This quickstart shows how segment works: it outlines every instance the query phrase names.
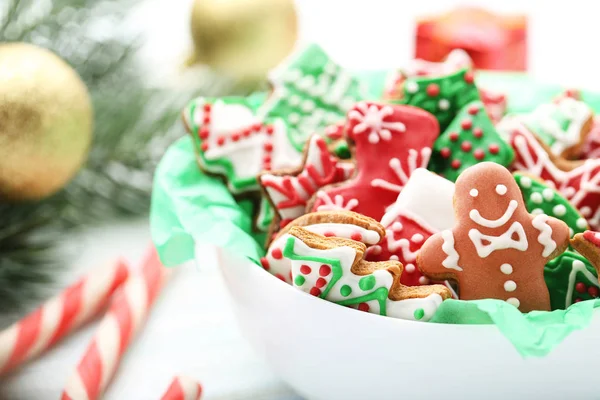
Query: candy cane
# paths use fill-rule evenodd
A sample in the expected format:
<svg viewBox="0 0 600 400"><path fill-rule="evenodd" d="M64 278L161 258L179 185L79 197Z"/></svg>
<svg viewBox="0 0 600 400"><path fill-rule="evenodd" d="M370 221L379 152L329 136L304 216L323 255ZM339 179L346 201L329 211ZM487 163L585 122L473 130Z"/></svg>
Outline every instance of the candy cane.
<svg viewBox="0 0 600 400"><path fill-rule="evenodd" d="M95 315L100 310L106 306L112 294L128 277L128 269L124 262L119 260L96 269L66 289L62 293L48 301L24 318L0 333L0 375L39 355Z"/></svg>
<svg viewBox="0 0 600 400"><path fill-rule="evenodd" d="M178 376L173 379L171 384L167 390L160 399L163 400L200 400L202 393L202 387L199 383L192 379L188 377L182 376Z"/></svg>
<svg viewBox="0 0 600 400"><path fill-rule="evenodd" d="M75 371L67 382L61 399L87 399L91 400L99 398L107 386L109 381L118 367L119 362L130 341L141 327L167 276L167 270L162 266L153 247L145 258L141 271L132 275L127 281L114 295L110 308L102 320L94 337Z"/></svg>

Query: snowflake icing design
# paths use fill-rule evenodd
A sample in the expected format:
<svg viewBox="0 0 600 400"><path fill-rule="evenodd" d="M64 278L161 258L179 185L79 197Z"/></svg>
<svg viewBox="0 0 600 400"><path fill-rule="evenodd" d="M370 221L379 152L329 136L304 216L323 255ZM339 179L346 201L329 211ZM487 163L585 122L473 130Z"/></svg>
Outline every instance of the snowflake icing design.
<svg viewBox="0 0 600 400"><path fill-rule="evenodd" d="M389 122L385 121L386 117L393 115L393 108L389 106L383 106L382 108L362 102L357 104L355 108L348 113L349 119L358 122L353 129L353 134L359 134L368 132L368 139L370 143L375 144L379 143L380 139L387 141L391 140L392 136L392 130L402 132L406 132L406 126L401 122Z"/></svg>
<svg viewBox="0 0 600 400"><path fill-rule="evenodd" d="M397 158L390 159L389 166L398 179L400 184L393 183L380 178L374 179L371 183L372 187L377 187L395 192L399 194L413 172L418 168L426 168L428 164L431 154L431 148L424 147L420 152L414 149L410 149L407 159L407 163L408 171L403 170L402 162ZM418 159L420 153L422 162L418 163Z"/></svg>
<svg viewBox="0 0 600 400"><path fill-rule="evenodd" d="M328 211L343 210L350 211L357 207L359 203L357 199L353 198L351 199L344 205L345 201L342 195L335 195L333 199L327 193L323 191L317 192L317 197L325 204L322 204L317 207L317 211Z"/></svg>

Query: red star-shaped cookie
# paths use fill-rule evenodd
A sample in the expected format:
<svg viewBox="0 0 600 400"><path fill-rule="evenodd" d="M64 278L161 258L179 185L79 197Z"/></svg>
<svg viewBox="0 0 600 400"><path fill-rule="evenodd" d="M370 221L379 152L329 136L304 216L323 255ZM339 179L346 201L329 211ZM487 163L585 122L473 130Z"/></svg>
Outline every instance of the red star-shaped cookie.
<svg viewBox="0 0 600 400"><path fill-rule="evenodd" d="M308 206L308 210L321 211L336 209L352 210L378 220L383 216L387 207L393 203L415 169L427 166L431 153L431 148L439 133L439 125L433 115L419 108L403 105L380 104L371 102L359 102L347 113L346 135L354 154L357 170L354 177L341 184L328 186L319 191Z"/></svg>

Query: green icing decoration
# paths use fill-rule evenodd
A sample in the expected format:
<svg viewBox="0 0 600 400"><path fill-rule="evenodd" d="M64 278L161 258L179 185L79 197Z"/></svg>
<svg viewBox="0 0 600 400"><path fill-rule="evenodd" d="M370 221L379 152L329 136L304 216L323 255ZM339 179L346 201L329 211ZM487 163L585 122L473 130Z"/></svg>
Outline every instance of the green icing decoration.
<svg viewBox="0 0 600 400"><path fill-rule="evenodd" d="M350 148L349 150L348 143L345 141L340 141L340 143L336 145L335 149L334 149L336 156L340 158L341 159L350 159L351 157Z"/></svg>
<svg viewBox="0 0 600 400"><path fill-rule="evenodd" d="M301 286L305 283L305 279L304 276L300 275L296 276L294 283L296 286Z"/></svg>
<svg viewBox="0 0 600 400"><path fill-rule="evenodd" d="M588 224L585 218L572 206L570 202L554 189L542 182L525 174L517 172L513 175L521 190L526 207L529 212L535 215L543 213L561 220L567 224L570 229L571 237L588 229Z"/></svg>
<svg viewBox="0 0 600 400"><path fill-rule="evenodd" d="M413 315L414 315L415 320L420 320L424 317L425 313L423 309L421 308L415 310Z"/></svg>
<svg viewBox="0 0 600 400"><path fill-rule="evenodd" d="M367 88L360 84L358 80L331 60L327 54L319 46L312 44L289 61L284 68L277 69L269 78L274 89L269 99L262 105L259 112L268 118L277 117L284 119L289 124L289 138L298 151L302 151L305 143L313 133L323 133L327 126L345 119L345 114L355 103L368 97Z"/></svg>
<svg viewBox="0 0 600 400"><path fill-rule="evenodd" d="M316 262L322 264L330 265L332 269L332 277L328 284L318 297L326 300L329 293L335 284L342 278L344 271L339 259L335 259L322 257L296 254L294 250L295 241L300 239L293 237L289 237L283 250L283 256L293 261L307 261ZM380 315L386 315L386 304L389 292L387 288L383 287L379 287L372 292L358 297L340 301L335 301L335 303L344 306L353 305L375 300L379 303L380 309ZM345 284L340 290L344 289ZM375 278L372 275L373 281Z"/></svg>
<svg viewBox="0 0 600 400"><path fill-rule="evenodd" d="M372 290L376 283L376 280L374 276L370 275L369 275L360 279L358 284L360 289L364 291Z"/></svg>
<svg viewBox="0 0 600 400"><path fill-rule="evenodd" d="M444 132L439 137L434 144L432 157L428 168L454 182L462 172L469 167L484 161L491 161L509 167L514 157L514 153L510 145L501 138L487 114L481 101L474 101L464 105L464 106Z"/></svg>
<svg viewBox="0 0 600 400"><path fill-rule="evenodd" d="M545 267L544 274L545 280L549 290L552 310L565 309L576 302L597 298L600 291L600 287L595 268L582 256L572 251L567 251L560 256L548 262Z"/></svg>
<svg viewBox="0 0 600 400"><path fill-rule="evenodd" d="M349 296L352 292L352 288L351 287L347 285L343 285L340 290L341 295L345 297Z"/></svg>
<svg viewBox="0 0 600 400"><path fill-rule="evenodd" d="M257 216L256 222L256 226L259 231L264 232L268 231L273 220L275 216L275 212L270 202L262 195L259 205L259 212Z"/></svg>
<svg viewBox="0 0 600 400"><path fill-rule="evenodd" d="M403 85L403 98L395 103L412 105L423 109L433 114L439 121L441 132L449 125L459 111L469 102L480 99L478 90L474 83L473 72L467 69L462 69L452 74L439 77L413 77L406 80Z"/></svg>

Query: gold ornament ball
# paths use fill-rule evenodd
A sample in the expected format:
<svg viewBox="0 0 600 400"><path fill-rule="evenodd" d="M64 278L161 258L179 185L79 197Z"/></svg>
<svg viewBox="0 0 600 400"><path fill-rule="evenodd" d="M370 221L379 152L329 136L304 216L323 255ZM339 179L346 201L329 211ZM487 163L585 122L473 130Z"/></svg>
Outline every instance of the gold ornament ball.
<svg viewBox="0 0 600 400"><path fill-rule="evenodd" d="M66 62L48 50L25 43L0 44L0 198L4 200L34 200L46 197L61 189L75 174L86 159L92 137L93 115L91 101L87 88L78 75Z"/></svg>
<svg viewBox="0 0 600 400"><path fill-rule="evenodd" d="M297 38L297 16L293 0L194 0L191 19L191 30L194 47L194 53L189 63L203 63L217 70L242 79L264 79L268 71L285 58L292 50Z"/></svg>

